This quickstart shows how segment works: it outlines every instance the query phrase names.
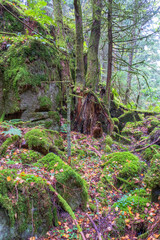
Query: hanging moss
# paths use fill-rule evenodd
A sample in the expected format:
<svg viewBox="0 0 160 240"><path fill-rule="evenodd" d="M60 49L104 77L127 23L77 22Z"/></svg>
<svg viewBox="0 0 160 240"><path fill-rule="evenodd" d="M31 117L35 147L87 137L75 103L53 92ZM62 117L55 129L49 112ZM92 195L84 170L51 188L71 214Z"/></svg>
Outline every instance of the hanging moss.
<svg viewBox="0 0 160 240"><path fill-rule="evenodd" d="M35 164L34 163L35 166L44 167L49 171L53 172L56 179L56 187L57 191L68 203L71 207L73 209L74 209L80 206L84 209L86 208L87 201L88 199L88 195L85 181L68 165L64 162L56 155L52 153L49 153Z"/></svg>

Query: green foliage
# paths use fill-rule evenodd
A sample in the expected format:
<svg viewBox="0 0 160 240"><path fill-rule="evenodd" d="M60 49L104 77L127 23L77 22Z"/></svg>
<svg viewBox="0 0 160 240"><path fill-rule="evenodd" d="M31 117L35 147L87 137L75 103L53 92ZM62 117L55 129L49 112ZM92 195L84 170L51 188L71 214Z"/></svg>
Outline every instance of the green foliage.
<svg viewBox="0 0 160 240"><path fill-rule="evenodd" d="M85 181L68 165L64 162L56 155L52 153L49 153L44 157L37 162L34 166L43 167L45 167L47 170L52 172L56 179L56 188L58 192L68 203L71 207L73 209L74 209L81 205L81 207L85 210L88 199L88 195Z"/></svg>
<svg viewBox="0 0 160 240"><path fill-rule="evenodd" d="M118 125L119 123L119 119L117 118L112 118L113 121L115 125Z"/></svg>
<svg viewBox="0 0 160 240"><path fill-rule="evenodd" d="M22 135L22 133L20 129L11 127L8 131L3 131L2 134L3 132L5 136L9 134L10 135L17 135L21 137Z"/></svg>

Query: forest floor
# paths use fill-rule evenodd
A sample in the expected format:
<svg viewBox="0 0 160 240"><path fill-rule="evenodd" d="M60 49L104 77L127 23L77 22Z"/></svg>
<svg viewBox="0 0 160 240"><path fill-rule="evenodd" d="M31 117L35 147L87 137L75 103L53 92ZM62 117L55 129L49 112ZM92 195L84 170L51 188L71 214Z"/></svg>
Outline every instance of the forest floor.
<svg viewBox="0 0 160 240"><path fill-rule="evenodd" d="M160 239L160 234L159 230L160 226L160 205L157 203L152 203L148 201L143 209L143 213L138 213L139 205L136 211L132 209L132 203L128 203L127 210L123 211L117 206L113 205L120 199L129 192L127 190L122 192L122 187L117 187L114 185L104 188L100 183L104 174L103 167L105 161L102 156L107 154L104 149L105 147L105 135L99 139L94 139L93 137L84 135L76 132L71 132L72 145L71 143L72 150L71 165L73 169L80 174L82 178L86 181L88 186L89 200L86 211L85 212L80 209L75 211L76 218L82 229L86 239L94 240L99 239L128 240L145 239L149 240ZM77 230L76 226L69 214L65 212L61 212L59 215L58 227L54 227L48 231L45 237L37 238L33 236L30 240L40 239L38 240L61 239L81 239L81 235ZM11 155L16 154L20 151L18 147L12 145L8 148L6 156L0 159L0 169L11 168L16 168L23 172L32 173L36 171L28 166L24 167L21 163L14 163L9 160ZM114 141L111 147L111 152L117 152L130 151L140 158L140 160L146 162L141 153L135 151L135 146L140 143L132 136L132 145L125 145ZM145 187L145 183L143 182L144 172L139 172L139 177L135 179L135 184L137 180L138 189ZM141 126L141 131L143 131L144 136L147 136L147 129L145 126ZM28 131L28 128L19 127L23 134ZM146 237L141 238L140 234L147 233ZM45 173L42 169L41 176L46 177ZM1 137L4 129L0 127L0 131ZM67 140L64 140L65 147L67 148ZM1 138L1 144L5 139ZM147 189L147 190L150 195L150 189ZM66 135L62 133L64 139Z"/></svg>

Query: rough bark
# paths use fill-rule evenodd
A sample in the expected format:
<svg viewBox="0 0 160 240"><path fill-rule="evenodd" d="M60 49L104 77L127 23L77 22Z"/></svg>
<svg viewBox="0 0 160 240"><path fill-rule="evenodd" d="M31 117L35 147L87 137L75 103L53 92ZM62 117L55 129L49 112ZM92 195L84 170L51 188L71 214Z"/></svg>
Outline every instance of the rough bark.
<svg viewBox="0 0 160 240"><path fill-rule="evenodd" d="M112 27L112 0L108 0L108 65L107 72L106 89L106 96L107 104L107 108L110 109L111 87L112 71L112 67L113 51L113 44Z"/></svg>
<svg viewBox="0 0 160 240"><path fill-rule="evenodd" d="M82 17L82 13L80 0L74 0L75 17L76 25L76 86L80 86L79 85L83 87L84 85L84 68L83 51L83 40L84 42L83 35L83 30Z"/></svg>
<svg viewBox="0 0 160 240"><path fill-rule="evenodd" d="M63 16L62 9L61 0L53 0L54 14L55 19L57 26L57 33L58 39L61 39L62 41L63 37Z"/></svg>
<svg viewBox="0 0 160 240"><path fill-rule="evenodd" d="M81 133L94 135L93 134L93 131L98 122L101 122L102 124L103 131L107 133L111 133L113 129L113 125L114 126L110 117L109 113L102 103L101 103L93 92L86 94L83 98L83 103L81 109L77 118L75 122L74 129L81 132Z"/></svg>
<svg viewBox="0 0 160 240"><path fill-rule="evenodd" d="M134 53L136 43L135 40L135 29L134 27L132 34L133 42L131 44L131 50L129 54L129 64L128 69L127 82L127 86L125 96L125 103L126 105L129 101L129 99L131 88L132 72L131 74L132 69L132 65Z"/></svg>
<svg viewBox="0 0 160 240"><path fill-rule="evenodd" d="M100 70L98 58L98 53L100 36L101 28L101 18L102 4L102 0L92 0L93 13L92 22L91 33L89 43L88 55L87 64L87 71L86 82L86 86L94 90L96 90L98 86L100 73Z"/></svg>

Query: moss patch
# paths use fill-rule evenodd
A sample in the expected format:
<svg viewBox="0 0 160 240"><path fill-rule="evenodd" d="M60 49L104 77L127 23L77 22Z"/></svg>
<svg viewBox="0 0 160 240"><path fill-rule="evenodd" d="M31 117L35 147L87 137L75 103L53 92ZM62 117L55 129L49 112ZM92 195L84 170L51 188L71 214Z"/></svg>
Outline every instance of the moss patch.
<svg viewBox="0 0 160 240"><path fill-rule="evenodd" d="M36 128L26 133L24 137L29 148L30 149L32 149L42 153L42 154L46 154L50 152L48 151L52 151L59 154L60 154L63 149L63 141L58 132L50 130L44 129L40 129Z"/></svg>
<svg viewBox="0 0 160 240"><path fill-rule="evenodd" d="M22 162L22 164L30 164L36 162L41 158L42 158L42 155L38 152L36 152L32 150L23 149L25 150L20 150L17 154L17 152L12 154L12 157L11 158L13 161Z"/></svg>
<svg viewBox="0 0 160 240"><path fill-rule="evenodd" d="M12 136L6 139L6 141L1 145L0 150L0 155L3 155L1 156L5 155L6 152L9 146L19 140L19 136L17 135L13 135L15 136Z"/></svg>
<svg viewBox="0 0 160 240"><path fill-rule="evenodd" d="M137 178L143 167L144 169L145 165L145 164L140 162L138 157L129 152L115 152L117 153L112 153L105 157L104 156L104 160L107 162L103 164L105 165L103 170L104 174L102 181L105 182L110 185L110 184L119 187L123 184L123 190L129 190L133 189L137 186L135 185L133 177Z"/></svg>
<svg viewBox="0 0 160 240"><path fill-rule="evenodd" d="M52 153L49 153L35 164L34 163L35 166L44 167L54 175L56 179L56 189L59 194L66 200L71 207L73 209L74 209L80 206L84 209L86 208L87 201L88 199L88 195L85 181L68 165L64 162L56 155Z"/></svg>

